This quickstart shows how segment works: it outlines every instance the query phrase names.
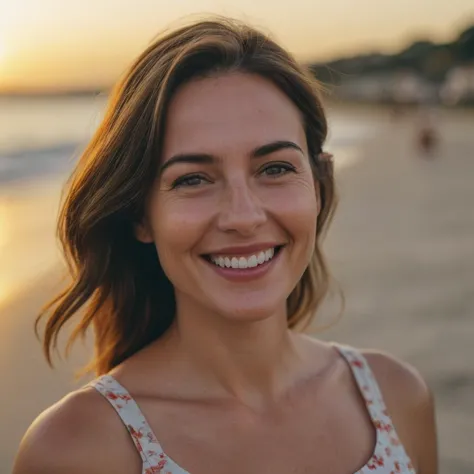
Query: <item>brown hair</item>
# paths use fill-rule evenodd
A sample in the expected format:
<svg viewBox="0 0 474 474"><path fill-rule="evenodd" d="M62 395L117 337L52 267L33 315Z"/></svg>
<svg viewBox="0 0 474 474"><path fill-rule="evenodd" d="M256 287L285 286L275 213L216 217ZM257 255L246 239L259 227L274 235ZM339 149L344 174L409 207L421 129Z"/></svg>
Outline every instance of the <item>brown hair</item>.
<svg viewBox="0 0 474 474"><path fill-rule="evenodd" d="M179 86L197 77L203 77L220 72L239 71L261 75L276 84L298 107L303 117L310 157L321 198L321 208L318 218L316 246L313 259L288 300L288 325L292 328L309 320L328 291L329 275L319 244L335 206L335 196L332 163L322 151L327 132L327 124L320 97L320 88L310 73L297 63L294 58L265 34L237 21L218 17L183 26L156 39L136 60L112 93L105 116L74 170L58 221L58 234L72 279L72 283L43 309L36 323L45 318L43 349L50 365L53 351L57 346L58 335L63 325L81 309L81 319L69 339L68 347L92 325L95 331L95 356L89 367L98 375L105 373L160 336L169 328L175 316L174 287L163 272L154 245L139 243L134 236L134 225L142 219L145 201L153 184L159 160L168 104Z"/></svg>

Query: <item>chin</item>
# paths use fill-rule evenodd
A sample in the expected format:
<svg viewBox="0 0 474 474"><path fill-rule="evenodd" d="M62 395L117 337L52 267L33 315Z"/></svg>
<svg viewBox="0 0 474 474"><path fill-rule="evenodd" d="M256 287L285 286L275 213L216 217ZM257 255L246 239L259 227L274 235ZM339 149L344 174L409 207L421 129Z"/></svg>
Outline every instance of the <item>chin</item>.
<svg viewBox="0 0 474 474"><path fill-rule="evenodd" d="M225 319L234 322L256 322L278 317L283 314L286 318L286 300L282 300L267 302L260 300L254 301L250 298L241 297L236 300L234 304L228 304L232 301L229 297L225 302L217 302L214 306L214 311Z"/></svg>

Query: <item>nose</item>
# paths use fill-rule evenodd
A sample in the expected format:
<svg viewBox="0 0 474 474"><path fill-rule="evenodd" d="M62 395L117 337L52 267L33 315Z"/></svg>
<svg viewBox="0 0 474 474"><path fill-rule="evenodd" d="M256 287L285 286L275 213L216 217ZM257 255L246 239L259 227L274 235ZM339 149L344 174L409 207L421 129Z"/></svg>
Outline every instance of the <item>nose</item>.
<svg viewBox="0 0 474 474"><path fill-rule="evenodd" d="M219 229L225 232L236 232L245 236L250 236L266 221L267 217L261 202L255 192L244 179L228 183L222 200L217 223Z"/></svg>

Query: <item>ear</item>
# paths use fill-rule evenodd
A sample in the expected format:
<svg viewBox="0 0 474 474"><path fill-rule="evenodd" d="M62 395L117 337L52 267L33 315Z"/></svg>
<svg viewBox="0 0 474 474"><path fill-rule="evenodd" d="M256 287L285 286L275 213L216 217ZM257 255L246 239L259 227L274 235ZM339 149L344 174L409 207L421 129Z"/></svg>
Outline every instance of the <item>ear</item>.
<svg viewBox="0 0 474 474"><path fill-rule="evenodd" d="M321 172L323 179L329 176L332 176L333 172L333 154L326 152L322 151L318 156L318 160L321 166ZM318 211L317 212L319 217L321 210L322 199L321 198L321 185L319 180L315 180L315 187Z"/></svg>
<svg viewBox="0 0 474 474"><path fill-rule="evenodd" d="M134 227L134 233L137 240L143 243L150 243L154 242L153 235L151 229L151 227L147 222L143 221L142 222L136 223Z"/></svg>
<svg viewBox="0 0 474 474"><path fill-rule="evenodd" d="M317 214L315 215L319 216L321 209L321 188L319 180L318 180L315 176L313 180L314 184L314 189L316 201L317 210Z"/></svg>
<svg viewBox="0 0 474 474"><path fill-rule="evenodd" d="M320 185L319 181L315 181L315 189L317 208L317 216L319 216L321 209L321 200Z"/></svg>

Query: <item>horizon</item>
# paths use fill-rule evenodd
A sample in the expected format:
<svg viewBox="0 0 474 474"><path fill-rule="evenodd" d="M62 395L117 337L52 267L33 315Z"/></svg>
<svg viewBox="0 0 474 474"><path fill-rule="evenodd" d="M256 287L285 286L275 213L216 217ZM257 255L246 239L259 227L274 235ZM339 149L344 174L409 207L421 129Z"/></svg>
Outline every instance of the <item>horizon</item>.
<svg viewBox="0 0 474 474"><path fill-rule="evenodd" d="M67 5L59 0L17 0L13 3L0 3L0 94L65 93L108 90L136 57L163 28L203 14L221 14L245 20L269 33L303 62L324 62L335 58L375 52L393 54L419 40L428 40L438 43L451 41L466 27L474 23L474 7L471 0L453 0L449 1L419 0L414 6L410 0L387 0L382 5L373 0L361 0L355 10L351 0L335 0L330 4L320 8L306 0L293 0L293 22L287 22L288 12L282 5L270 5L270 0L262 0L257 4L252 0L240 0L237 6L235 0L183 0L165 7L156 4L156 0L142 0L117 4L116 0L69 0ZM353 10L353 15L346 15L347 10Z"/></svg>

